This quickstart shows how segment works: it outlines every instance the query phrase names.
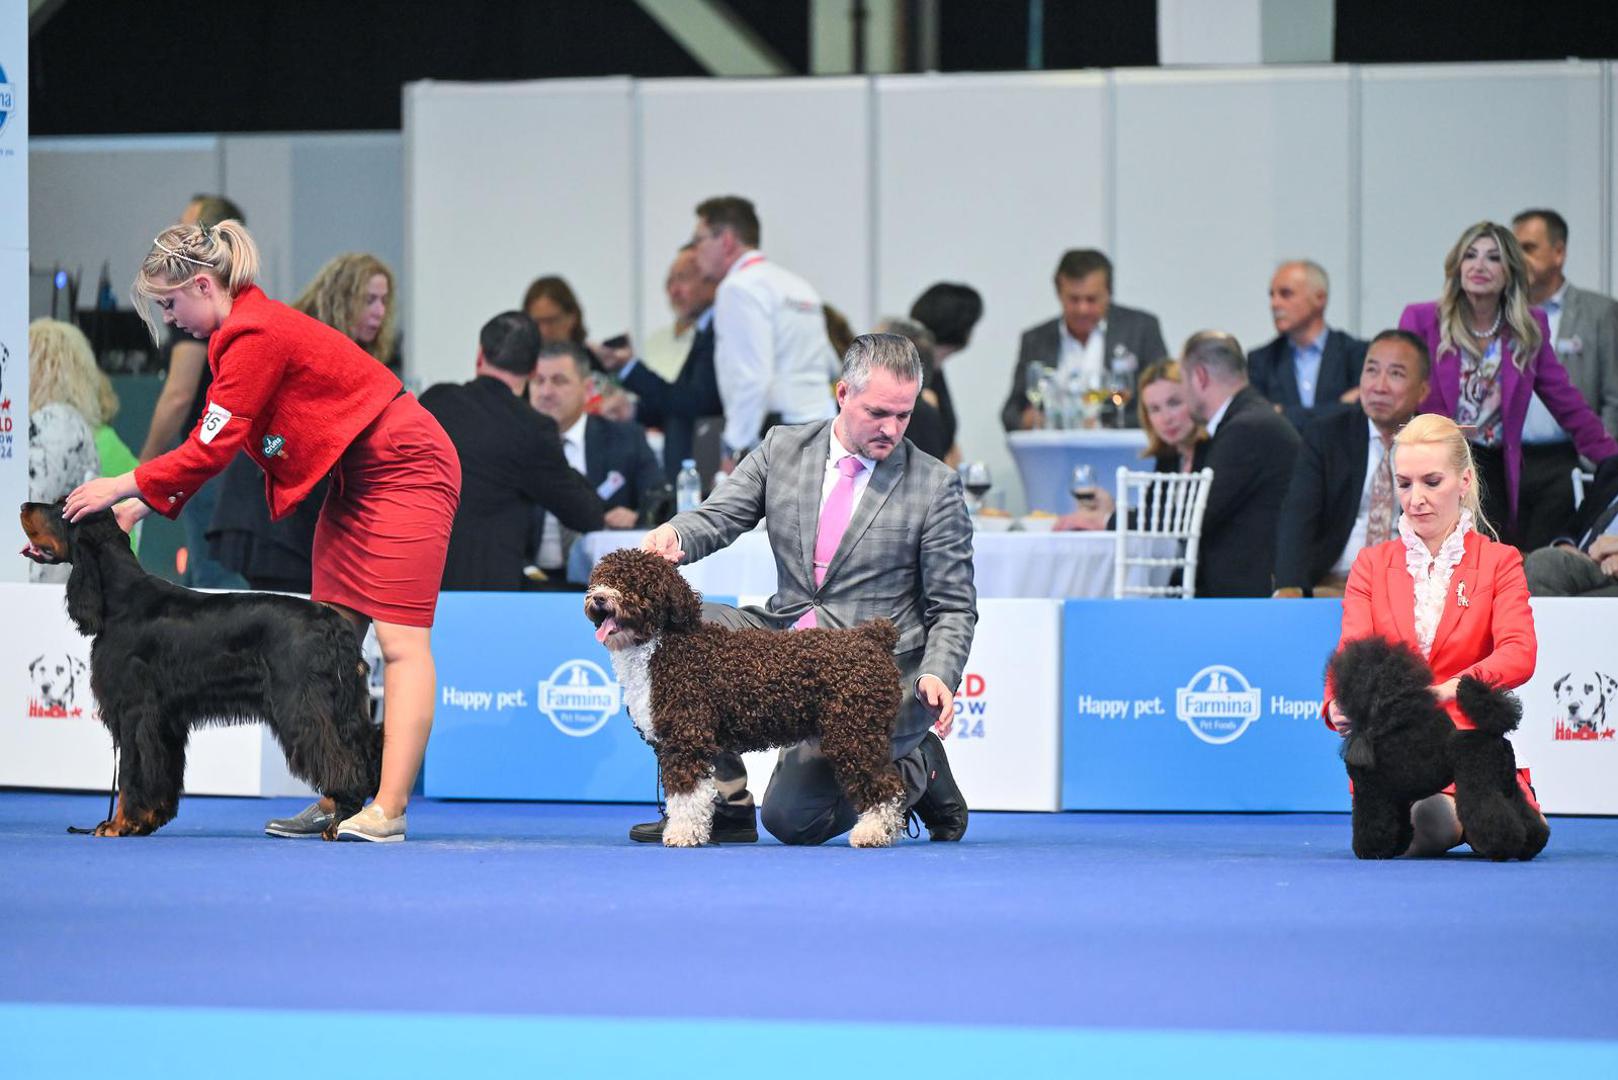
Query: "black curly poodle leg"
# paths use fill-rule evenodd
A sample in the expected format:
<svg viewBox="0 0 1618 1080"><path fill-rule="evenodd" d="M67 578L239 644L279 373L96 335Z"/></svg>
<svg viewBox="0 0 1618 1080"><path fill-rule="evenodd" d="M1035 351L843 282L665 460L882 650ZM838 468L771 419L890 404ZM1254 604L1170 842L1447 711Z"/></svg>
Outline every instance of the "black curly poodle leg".
<svg viewBox="0 0 1618 1080"><path fill-rule="evenodd" d="M1451 759L1455 767L1456 807L1467 841L1478 854L1495 861L1521 857L1528 847L1528 832L1522 811L1530 811L1517 784L1514 755L1509 742L1499 736L1478 731L1456 731L1451 742Z"/></svg>
<svg viewBox="0 0 1618 1080"><path fill-rule="evenodd" d="M1409 848L1413 835L1411 820L1411 804L1377 791L1374 786L1356 778L1352 813L1353 851L1359 859L1388 859L1400 856Z"/></svg>

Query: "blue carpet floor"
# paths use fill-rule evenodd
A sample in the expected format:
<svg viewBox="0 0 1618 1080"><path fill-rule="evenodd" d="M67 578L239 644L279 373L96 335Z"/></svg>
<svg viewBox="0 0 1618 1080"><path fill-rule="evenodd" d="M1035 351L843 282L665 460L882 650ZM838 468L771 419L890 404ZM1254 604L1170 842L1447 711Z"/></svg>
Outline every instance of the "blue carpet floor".
<svg viewBox="0 0 1618 1080"><path fill-rule="evenodd" d="M746 846L677 851L629 844L624 833L646 807L416 802L407 844L382 846L270 840L259 833L264 818L297 810L294 802L188 798L178 819L151 839L101 840L65 834L64 826L100 820L104 798L0 792L0 1076L147 1075L273 1075L346 1071L361 1075L712 1075L724 1054L738 1054L758 1076L859 1075L883 1060L925 1076L1067 1075L1129 1064L1129 1075L1345 1075L1465 1066L1470 1075L1618 1075L1618 928L1618 820L1554 819L1550 848L1534 863L1494 865L1461 853L1440 860L1361 863L1348 854L1346 816L977 815L963 844L906 841L890 852ZM128 1044L154 1050L129 1066Z"/></svg>

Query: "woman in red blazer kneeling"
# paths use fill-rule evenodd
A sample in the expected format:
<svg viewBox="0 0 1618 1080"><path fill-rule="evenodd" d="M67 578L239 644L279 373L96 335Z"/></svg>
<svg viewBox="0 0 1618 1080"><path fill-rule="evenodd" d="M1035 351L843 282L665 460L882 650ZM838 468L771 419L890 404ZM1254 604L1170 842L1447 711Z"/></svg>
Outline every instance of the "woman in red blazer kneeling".
<svg viewBox="0 0 1618 1080"><path fill-rule="evenodd" d="M1363 549L1354 562L1344 594L1340 645L1374 635L1409 644L1426 658L1438 683L1431 689L1459 728L1474 727L1460 711L1454 695L1461 676L1471 675L1499 688L1512 689L1528 681L1536 667L1537 642L1520 552L1513 547L1483 536L1478 530L1492 531L1480 508L1479 483L1467 439L1455 422L1437 413L1416 416L1395 438L1392 453L1395 487L1402 512L1397 538ZM1438 855L1464 842L1452 787L1413 806L1414 838L1407 855ZM1339 710L1329 681L1325 694L1328 721L1343 736L1351 730L1353 719ZM1531 803L1538 808L1527 782L1527 769L1519 768L1519 781Z"/></svg>
<svg viewBox="0 0 1618 1080"><path fill-rule="evenodd" d="M370 805L338 825L339 837L377 841L404 840L406 806L426 747L437 691L429 634L460 489L459 457L443 430L388 370L340 331L268 298L254 283L260 256L243 225L227 220L214 226L175 225L157 236L133 287L135 302L157 338L155 305L163 322L206 340L213 377L201 422L179 447L119 476L90 481L69 494L64 509L70 520L111 506L126 531L153 509L172 519L205 480L223 470L241 450L263 469L272 520L284 517L329 473L333 481L316 524L311 599L329 604L350 618L359 633L373 619L384 660L384 749L379 790ZM330 805L317 805L266 830L278 836L318 835L332 814Z"/></svg>

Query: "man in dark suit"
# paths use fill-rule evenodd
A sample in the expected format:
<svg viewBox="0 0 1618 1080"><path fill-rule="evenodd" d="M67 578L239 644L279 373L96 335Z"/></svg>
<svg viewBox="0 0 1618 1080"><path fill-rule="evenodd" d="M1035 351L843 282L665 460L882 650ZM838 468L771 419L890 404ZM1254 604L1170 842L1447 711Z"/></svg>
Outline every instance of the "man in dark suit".
<svg viewBox="0 0 1618 1080"><path fill-rule="evenodd" d="M1188 339L1180 363L1194 415L1206 424L1210 437L1203 464L1213 470L1203 521L1195 588L1198 597L1266 597L1271 594L1278 520L1301 440L1295 429L1248 383L1245 357L1235 336L1220 331L1202 331Z"/></svg>
<svg viewBox="0 0 1618 1080"><path fill-rule="evenodd" d="M1338 330L1328 328L1325 321L1329 282L1324 269L1308 259L1282 263L1271 280L1269 295L1273 322L1280 336L1247 356L1251 384L1301 430L1313 419L1354 411L1361 368L1366 352L1366 343Z"/></svg>
<svg viewBox="0 0 1618 1080"><path fill-rule="evenodd" d="M1532 596L1618 597L1618 454L1605 460L1597 471L1594 483L1587 487L1584 499L1560 536L1548 546L1530 552L1524 559L1524 570Z"/></svg>
<svg viewBox="0 0 1618 1080"><path fill-rule="evenodd" d="M528 545L535 508L550 512L569 527L582 532L601 528L604 506L585 479L567 465L554 421L534 411L523 395L540 347L539 329L524 313L512 311L495 317L481 331L475 379L463 385L439 383L421 394L420 403L441 423L461 458L463 482L460 503L453 524L443 582L445 590L513 591L525 588L524 567L531 551Z"/></svg>
<svg viewBox="0 0 1618 1080"><path fill-rule="evenodd" d="M591 386L589 356L582 346L566 340L546 343L540 348L529 395L533 407L557 424L568 464L589 481L606 507L604 518L607 528L628 529L639 524L642 499L666 487L663 472L641 426L632 422L610 420L584 413ZM562 529L555 514L536 514L536 566L551 583L564 583L568 552L576 536Z"/></svg>
<svg viewBox="0 0 1618 1080"><path fill-rule="evenodd" d="M665 477L673 484L684 459L695 458L695 432L700 421L723 416L714 361L715 342L712 307L715 284L701 276L692 244L682 246L669 273L668 293L679 317L690 320L695 329L690 349L675 379L670 383L634 356L631 348L595 347L596 358L607 371L616 373L623 386L638 397L633 419L642 426L661 428L664 433L663 466Z"/></svg>
<svg viewBox="0 0 1618 1080"><path fill-rule="evenodd" d="M839 412L835 420L774 427L708 501L648 534L643 546L670 559L695 561L732 543L762 520L766 523L777 567L778 589L762 608L704 604L704 619L739 628L850 627L877 617L892 620L899 634L894 657L907 690L895 723L891 751L912 805L936 841L958 840L967 828L968 809L951 775L940 735L947 737L953 718L953 696L964 670L977 619L970 524L956 471L915 449L903 435L924 374L916 348L903 336L875 334L858 337L848 351L836 390ZM763 824L784 844L818 844L852 828L856 815L815 739L783 750L764 796ZM713 835L722 843L757 838L741 759L721 754L713 776L720 798ZM647 842L661 839L662 821L634 827L632 838Z"/></svg>
<svg viewBox="0 0 1618 1080"><path fill-rule="evenodd" d="M1113 267L1108 257L1093 248L1066 251L1055 272L1055 287L1063 313L1057 318L1031 328L1023 334L1014 378L1001 415L1006 431L1024 430L1040 425L1040 415L1027 396L1028 369L1033 363L1074 374L1100 387L1108 374L1129 377L1132 399L1138 371L1168 355L1156 315L1112 303ZM1137 412L1126 404L1122 411L1127 426L1138 427ZM1105 420L1117 411L1109 401L1103 405Z"/></svg>
<svg viewBox="0 0 1618 1080"><path fill-rule="evenodd" d="M1359 406L1317 419L1302 431L1302 443L1280 518L1275 581L1277 597L1341 596L1354 560L1362 548L1393 538L1398 511L1388 452L1399 429L1410 420L1429 390L1430 358L1424 340L1406 331L1387 330L1372 339L1359 379Z"/></svg>

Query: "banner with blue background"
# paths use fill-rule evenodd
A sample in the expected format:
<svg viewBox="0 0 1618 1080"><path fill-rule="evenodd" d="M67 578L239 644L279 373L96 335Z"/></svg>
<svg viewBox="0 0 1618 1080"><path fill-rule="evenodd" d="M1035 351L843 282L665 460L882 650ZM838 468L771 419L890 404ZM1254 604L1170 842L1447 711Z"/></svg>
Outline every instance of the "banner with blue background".
<svg viewBox="0 0 1618 1080"><path fill-rule="evenodd" d="M1279 601L1265 599L1180 602L1077 600L1065 604L1063 635L1063 809L1225 811L1335 811L1348 809L1347 776L1338 754L1339 739L1319 719L1325 666L1339 636L1341 609L1338 601Z"/></svg>

